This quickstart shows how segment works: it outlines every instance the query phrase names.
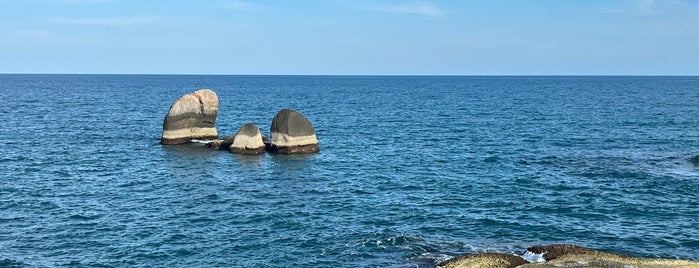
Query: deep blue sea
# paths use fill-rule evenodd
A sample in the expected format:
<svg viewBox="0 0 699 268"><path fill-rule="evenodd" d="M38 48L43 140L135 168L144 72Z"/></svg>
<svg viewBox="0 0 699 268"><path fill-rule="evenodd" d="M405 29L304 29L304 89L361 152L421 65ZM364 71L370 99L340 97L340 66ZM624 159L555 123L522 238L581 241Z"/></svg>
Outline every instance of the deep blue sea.
<svg viewBox="0 0 699 268"><path fill-rule="evenodd" d="M0 142L0 267L428 267L457 254L484 252L522 253L534 244L571 243L596 249L645 257L679 258L699 261L699 168L689 160L699 154L699 77L543 77L290 76L82 75L0 75ZM255 123L267 136L275 112L287 107L303 113L314 124L321 147L319 154L294 156L275 155L245 156L203 148L202 144L159 146L163 119L171 104L183 94L209 87L219 94L219 114L216 125L221 136L233 135L245 122Z"/></svg>

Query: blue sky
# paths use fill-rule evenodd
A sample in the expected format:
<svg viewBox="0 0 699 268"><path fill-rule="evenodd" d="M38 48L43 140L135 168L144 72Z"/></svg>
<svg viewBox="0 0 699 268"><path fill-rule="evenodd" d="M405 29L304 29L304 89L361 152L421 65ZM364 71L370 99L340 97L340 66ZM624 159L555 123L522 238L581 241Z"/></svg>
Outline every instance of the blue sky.
<svg viewBox="0 0 699 268"><path fill-rule="evenodd" d="M249 0L181 0L159 1L123 0L0 0L0 73L136 73L159 74L410 74L501 75L699 75L699 0L613 0L599 1L531 0L470 1L388 0L382 1L360 0L261 1Z"/></svg>

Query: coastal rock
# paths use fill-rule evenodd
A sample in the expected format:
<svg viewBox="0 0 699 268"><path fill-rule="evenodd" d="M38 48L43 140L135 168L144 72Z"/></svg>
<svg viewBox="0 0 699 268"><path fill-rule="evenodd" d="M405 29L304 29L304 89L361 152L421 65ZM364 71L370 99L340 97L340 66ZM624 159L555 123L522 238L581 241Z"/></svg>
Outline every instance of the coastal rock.
<svg viewBox="0 0 699 268"><path fill-rule="evenodd" d="M542 253L547 262L543 263L533 263L520 266L522 268L542 268L565 267L590 267L605 268L628 267L654 267L659 268L668 267L699 267L699 263L685 260L650 258L639 258L621 254L603 252L587 248L574 245L562 244L556 244L547 246L534 246L529 248L528 251L538 254Z"/></svg>
<svg viewBox="0 0 699 268"><path fill-rule="evenodd" d="M228 149L228 147L232 144L235 137L235 135L231 135L231 136L224 137L223 139L217 139L205 144L205 147L210 148L216 150L223 150Z"/></svg>
<svg viewBox="0 0 699 268"><path fill-rule="evenodd" d="M193 139L199 139L203 140L212 139L218 139L218 134L215 125L218 109L218 98L215 92L209 89L202 89L185 95L181 97L173 103L164 119L161 143L165 145L189 143Z"/></svg>
<svg viewBox="0 0 699 268"><path fill-rule="evenodd" d="M232 144L228 148L232 153L247 154L261 154L265 152L265 145L263 141L263 137L258 127L253 124L247 123L242 126L235 135Z"/></svg>
<svg viewBox="0 0 699 268"><path fill-rule="evenodd" d="M315 131L310 121L303 115L293 110L287 109L281 109L275 116L272 123L270 132L271 136L269 151L272 153L286 154L309 153L314 153L319 151L318 141L316 137Z"/></svg>
<svg viewBox="0 0 699 268"><path fill-rule="evenodd" d="M440 263L435 267L440 268L510 268L529 263L519 256L509 254L497 253L481 253L479 254L470 254L458 256Z"/></svg>
<svg viewBox="0 0 699 268"><path fill-rule="evenodd" d="M540 245L530 246L527 250L535 254L543 254L543 258L548 261L553 260L561 256L569 254L588 254L596 251L594 250L576 245L568 244L555 244L546 246Z"/></svg>
<svg viewBox="0 0 699 268"><path fill-rule="evenodd" d="M572 267L616 268L623 267L648 268L699 268L699 262L685 260L652 258L639 258L621 254L603 252L575 245L567 244L556 244L552 245L544 246L539 245L530 247L527 250L532 253L537 254L542 254L546 262L540 263L529 263L522 257L510 254L496 253L466 254L444 261L435 267L450 268L508 268L512 267L523 268L549 268Z"/></svg>

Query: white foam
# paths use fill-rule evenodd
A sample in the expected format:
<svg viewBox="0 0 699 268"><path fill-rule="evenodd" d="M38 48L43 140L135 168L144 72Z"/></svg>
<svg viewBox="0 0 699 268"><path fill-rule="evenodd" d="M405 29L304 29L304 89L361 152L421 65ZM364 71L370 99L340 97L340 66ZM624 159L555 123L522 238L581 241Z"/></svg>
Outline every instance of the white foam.
<svg viewBox="0 0 699 268"><path fill-rule="evenodd" d="M205 144L215 141L213 140L206 140L192 139L191 142L194 143L198 143Z"/></svg>
<svg viewBox="0 0 699 268"><path fill-rule="evenodd" d="M546 262L546 261L543 256L546 253L544 252L540 254L536 254L529 251L526 251L521 257L528 261L528 262L535 263L542 263Z"/></svg>

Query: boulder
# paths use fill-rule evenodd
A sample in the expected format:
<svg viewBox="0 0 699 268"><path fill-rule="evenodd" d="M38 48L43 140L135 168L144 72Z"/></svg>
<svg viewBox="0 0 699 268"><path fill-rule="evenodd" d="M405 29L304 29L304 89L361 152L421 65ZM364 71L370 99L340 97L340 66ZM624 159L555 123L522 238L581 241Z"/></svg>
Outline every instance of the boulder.
<svg viewBox="0 0 699 268"><path fill-rule="evenodd" d="M259 129L256 125L250 123L246 123L241 127L235 135L231 145L227 148L233 153L246 154L261 154L265 152L265 145L263 142L263 137Z"/></svg>
<svg viewBox="0 0 699 268"><path fill-rule="evenodd" d="M215 126L215 122L218 110L218 98L215 92L209 89L202 89L185 95L181 97L173 103L164 119L161 143L165 145L189 143L193 139L208 140L218 138L218 134Z"/></svg>
<svg viewBox="0 0 699 268"><path fill-rule="evenodd" d="M270 143L268 150L272 153L286 154L309 153L314 153L319 151L318 141L316 137L315 131L310 121L304 116L298 112L288 109L281 109L275 116L272 123L270 132L271 136Z"/></svg>
<svg viewBox="0 0 699 268"><path fill-rule="evenodd" d="M463 267L494 268L508 268L515 267L529 263L521 257L516 255L499 253L480 253L478 254L470 254L458 256L440 263L435 267L440 268L459 268Z"/></svg>
<svg viewBox="0 0 699 268"><path fill-rule="evenodd" d="M605 268L628 267L652 267L656 268L669 267L699 267L699 263L685 260L654 258L639 258L621 254L603 252L579 246L566 244L556 244L545 246L534 246L527 249L528 251L538 254L543 254L546 263L533 263L520 266L520 268L542 268L565 267L590 267Z"/></svg>
<svg viewBox="0 0 699 268"><path fill-rule="evenodd" d="M621 254L609 253L595 250L575 245L565 244L556 244L545 246L533 246L528 248L527 251L537 254L542 254L546 262L529 263L521 257L516 255L499 253L491 253L469 254L458 256L438 264L436 267L449 268L469 267L470 268L508 268L512 267L523 268L549 268L572 267L587 268L591 267L602 268L635 267L643 268L688 267L699 268L699 262L686 260L653 258L639 258Z"/></svg>

